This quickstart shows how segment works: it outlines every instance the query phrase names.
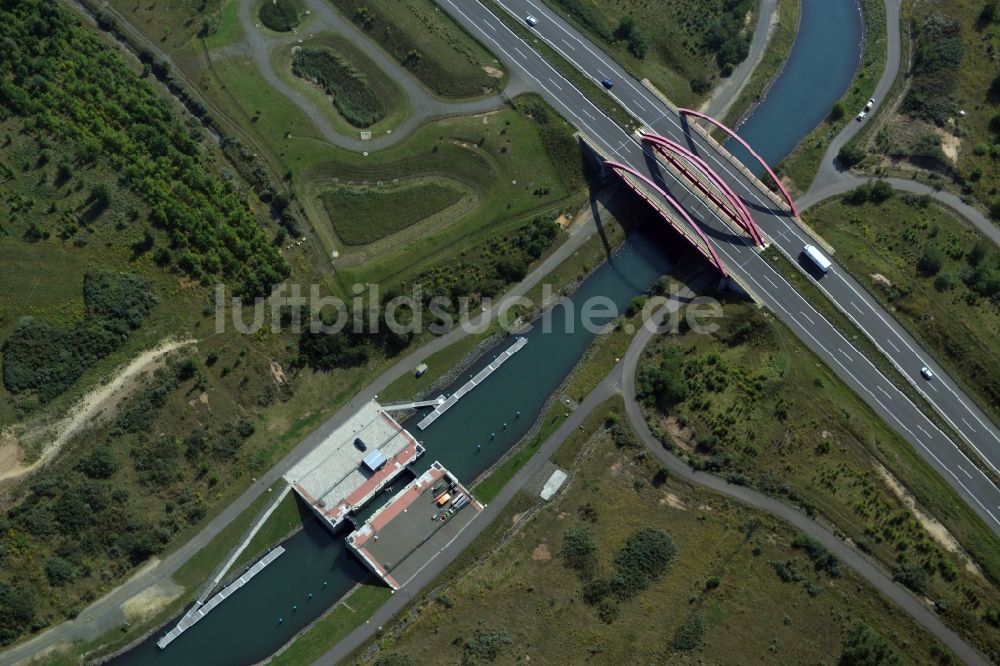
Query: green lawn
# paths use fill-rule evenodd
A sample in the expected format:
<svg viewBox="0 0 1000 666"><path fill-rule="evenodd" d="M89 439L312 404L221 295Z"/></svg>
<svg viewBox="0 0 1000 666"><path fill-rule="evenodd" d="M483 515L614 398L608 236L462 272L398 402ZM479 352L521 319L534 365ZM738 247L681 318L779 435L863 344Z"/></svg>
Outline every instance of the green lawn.
<svg viewBox="0 0 1000 666"><path fill-rule="evenodd" d="M502 90L506 78L498 61L430 0L332 0L332 4L368 34L434 93L444 97L476 97Z"/></svg>
<svg viewBox="0 0 1000 666"><path fill-rule="evenodd" d="M369 244L443 211L461 200L464 194L464 190L443 179L415 184L405 183L380 187L349 188L344 186L338 186L322 192L319 197L338 236L346 245L352 246Z"/></svg>
<svg viewBox="0 0 1000 666"><path fill-rule="evenodd" d="M418 600L361 651L378 646L377 658L402 653L417 663L457 663L487 654L500 663L711 663L816 663L837 661L846 631L861 617L913 663L934 663L939 645L848 570L836 578L815 570L803 551L792 547L795 534L778 521L682 483L657 478L658 467L625 430L617 445L609 433L594 440L591 433L603 429L608 411L600 409L564 445L560 457L573 460L586 442L591 445L557 499L540 509L522 529L491 556L499 535L482 537L471 547L482 559L473 567L469 559L450 568L435 584L432 598ZM671 566L631 600L614 601L614 594L591 606L582 590L592 581L606 579L614 570L614 555L631 536L644 527L666 531L678 549ZM581 575L566 565L562 552L570 529L584 529L597 549L586 557ZM511 506L496 522L502 535L525 506ZM775 564L790 562L800 581L783 583L777 574ZM601 595L596 586L588 594Z"/></svg>
<svg viewBox="0 0 1000 666"><path fill-rule="evenodd" d="M311 663L320 658L329 649L367 619L383 604L390 598L392 591L386 586L380 583L362 585L356 589L352 593L301 635L286 649L269 662L277 666L294 666Z"/></svg>
<svg viewBox="0 0 1000 666"><path fill-rule="evenodd" d="M986 269L997 262L996 251L988 240L961 217L926 198L899 194L880 204L849 205L844 198L829 201L809 211L805 219L838 249L837 259L873 294L973 393L995 420L1000 414L1000 348L996 332L1000 327L1000 307L961 279L972 263L975 247L990 249L977 262ZM925 256L936 263L921 270L919 266ZM981 287L989 288L987 274Z"/></svg>

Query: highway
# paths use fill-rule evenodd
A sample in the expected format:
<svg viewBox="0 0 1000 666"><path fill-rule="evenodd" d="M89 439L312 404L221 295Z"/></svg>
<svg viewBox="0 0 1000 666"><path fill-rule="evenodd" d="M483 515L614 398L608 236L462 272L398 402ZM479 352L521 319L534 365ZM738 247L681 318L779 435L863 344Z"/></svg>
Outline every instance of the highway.
<svg viewBox="0 0 1000 666"><path fill-rule="evenodd" d="M744 238L737 235L684 184L676 179L636 137L627 133L559 72L533 47L481 3L438 0L439 5L520 75L579 131L598 143L597 149L659 181L701 224L731 273L743 280L770 309L939 472L996 533L1000 534L1000 490L944 432L821 314ZM615 86L607 93L640 122L657 133L692 148L729 182L749 208L768 240L797 266L803 245L813 242L772 200L656 96L628 74L607 55L541 3L534 0L500 0L510 18L523 22L528 13L540 19L531 32L597 83L609 77ZM860 329L993 471L1000 467L1000 431L861 285L835 264L827 275L813 281L821 292ZM937 377L929 382L920 378L920 368L926 365Z"/></svg>

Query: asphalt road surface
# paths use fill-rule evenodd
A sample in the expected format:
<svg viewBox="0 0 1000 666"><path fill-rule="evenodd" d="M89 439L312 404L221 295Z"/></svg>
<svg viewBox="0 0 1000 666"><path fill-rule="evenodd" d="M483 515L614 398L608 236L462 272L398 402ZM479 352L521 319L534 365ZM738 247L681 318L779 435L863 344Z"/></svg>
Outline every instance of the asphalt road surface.
<svg viewBox="0 0 1000 666"><path fill-rule="evenodd" d="M657 180L698 220L731 273L742 278L769 308L935 468L996 533L1000 533L1000 490L933 421L880 371L743 238L737 235L684 184L676 180L641 143L600 110L592 101L550 65L546 58L478 1L438 0L439 5L492 50L512 70L518 71L536 91L580 131L598 143L600 150ZM809 272L808 260L801 257L802 247L813 240L750 181L653 94L625 72L608 56L545 6L533 0L501 0L511 19L520 20L529 13L540 20L530 32L560 53L593 81L610 78L615 86L607 93L651 130L693 148L724 177L747 204L755 220L773 245L805 272ZM864 332L901 373L980 457L995 471L1000 464L1000 431L864 288L834 263L830 272L813 283ZM933 381L922 380L919 370L926 365L937 375Z"/></svg>
<svg viewBox="0 0 1000 666"><path fill-rule="evenodd" d="M603 381L591 391L565 422L547 440L486 509L461 535L422 570L419 575L398 591L364 623L349 634L314 663L324 665L337 664L361 646L410 602L415 594L424 588L498 517L509 502L574 431L581 427L594 410L616 396L623 396L630 425L646 446L677 477L774 516L817 540L860 576L949 648L966 664L973 666L989 664L988 660L943 623L924 601L892 580L890 575L854 548L848 545L829 528L813 520L797 509L750 488L734 485L717 476L692 470L685 462L667 451L649 430L635 396L635 373L643 351L656 332L654 327L641 327L624 356ZM680 290L651 320L662 321L666 313L675 310L690 299L708 283L701 274L690 286Z"/></svg>

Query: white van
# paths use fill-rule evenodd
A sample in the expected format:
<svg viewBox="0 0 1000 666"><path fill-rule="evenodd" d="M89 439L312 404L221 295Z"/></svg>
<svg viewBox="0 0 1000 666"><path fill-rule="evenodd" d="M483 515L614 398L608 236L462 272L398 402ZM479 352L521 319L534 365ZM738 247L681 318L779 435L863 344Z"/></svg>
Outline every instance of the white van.
<svg viewBox="0 0 1000 666"><path fill-rule="evenodd" d="M825 274L829 272L832 264L814 245L805 245L803 249L803 253Z"/></svg>

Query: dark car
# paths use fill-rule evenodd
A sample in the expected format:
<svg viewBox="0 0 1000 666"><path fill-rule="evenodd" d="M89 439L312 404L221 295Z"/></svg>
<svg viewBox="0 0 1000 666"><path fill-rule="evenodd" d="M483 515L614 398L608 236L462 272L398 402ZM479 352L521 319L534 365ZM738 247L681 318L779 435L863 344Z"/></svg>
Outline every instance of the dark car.
<svg viewBox="0 0 1000 666"><path fill-rule="evenodd" d="M606 89L610 89L613 87L613 83L611 79L607 78L606 78L601 81L601 83Z"/></svg>
<svg viewBox="0 0 1000 666"><path fill-rule="evenodd" d="M354 439L354 446L360 451L366 451L367 447L365 443L359 438Z"/></svg>

